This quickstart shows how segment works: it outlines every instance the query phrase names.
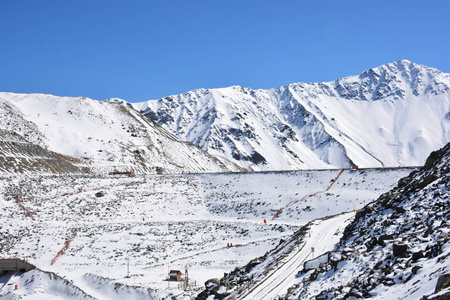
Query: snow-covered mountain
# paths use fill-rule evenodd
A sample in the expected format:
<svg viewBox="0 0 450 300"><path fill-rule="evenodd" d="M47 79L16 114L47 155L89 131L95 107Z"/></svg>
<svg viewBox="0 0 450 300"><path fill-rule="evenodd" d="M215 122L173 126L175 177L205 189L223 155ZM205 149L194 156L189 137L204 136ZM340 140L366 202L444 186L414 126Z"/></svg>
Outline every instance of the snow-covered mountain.
<svg viewBox="0 0 450 300"><path fill-rule="evenodd" d="M182 141L129 106L97 101L82 97L57 97L52 95L0 93L0 118L1 142L0 162L18 162L1 165L0 170L4 172L18 172L35 171L56 173L67 172L68 168L55 168L43 167L39 170L39 165L43 165L51 159L56 165L67 165L74 164L92 172L129 171L152 173L159 172L213 172L242 171L239 167L223 158L210 155L192 144ZM72 168L70 172L81 171L81 169ZM63 155L54 157L55 152ZM14 142L10 139L15 136Z"/></svg>
<svg viewBox="0 0 450 300"><path fill-rule="evenodd" d="M450 75L429 67L418 65L406 60L401 60L366 71L359 75L338 79L332 82L296 83L269 90L255 90L238 86L215 89L198 89L179 95L133 104L141 112L182 139L193 143L212 154L222 155L244 167L256 170L281 170L313 168L346 167L353 164L365 167L421 166L430 152L445 145L450 139Z"/></svg>
<svg viewBox="0 0 450 300"><path fill-rule="evenodd" d="M227 274L220 280L212 280L206 288L197 298L211 300L228 298L237 299L366 299L449 299L450 291L450 221L450 142L444 148L431 154L422 168L413 172L399 181L397 186L357 212L352 222L346 227L339 243L334 247L329 247L333 236L342 234L342 225L352 219L349 214L343 214L310 223L274 249Z"/></svg>

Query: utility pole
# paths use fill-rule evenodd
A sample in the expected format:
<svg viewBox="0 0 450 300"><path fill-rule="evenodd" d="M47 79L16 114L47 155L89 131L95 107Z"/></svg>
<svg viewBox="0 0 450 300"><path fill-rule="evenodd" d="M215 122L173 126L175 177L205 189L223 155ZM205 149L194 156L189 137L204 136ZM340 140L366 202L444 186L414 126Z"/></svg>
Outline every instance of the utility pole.
<svg viewBox="0 0 450 300"><path fill-rule="evenodd" d="M127 257L127 274L126 278L130 278L129 271L129 257Z"/></svg>
<svg viewBox="0 0 450 300"><path fill-rule="evenodd" d="M186 263L185 270L185 290L188 289L189 283L188 270L188 266Z"/></svg>

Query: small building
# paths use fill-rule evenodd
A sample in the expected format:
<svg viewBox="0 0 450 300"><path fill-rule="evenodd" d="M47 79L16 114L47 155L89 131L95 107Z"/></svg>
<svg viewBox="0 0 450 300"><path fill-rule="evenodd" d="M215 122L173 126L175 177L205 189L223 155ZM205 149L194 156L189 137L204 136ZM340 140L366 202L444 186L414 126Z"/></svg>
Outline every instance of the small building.
<svg viewBox="0 0 450 300"><path fill-rule="evenodd" d="M10 271L23 273L31 270L36 268L37 267L21 259L15 258L11 258L9 259L0 259L0 275L6 272Z"/></svg>
<svg viewBox="0 0 450 300"><path fill-rule="evenodd" d="M182 272L178 270L170 270L169 275L169 280L172 281L182 281L181 274L182 276Z"/></svg>

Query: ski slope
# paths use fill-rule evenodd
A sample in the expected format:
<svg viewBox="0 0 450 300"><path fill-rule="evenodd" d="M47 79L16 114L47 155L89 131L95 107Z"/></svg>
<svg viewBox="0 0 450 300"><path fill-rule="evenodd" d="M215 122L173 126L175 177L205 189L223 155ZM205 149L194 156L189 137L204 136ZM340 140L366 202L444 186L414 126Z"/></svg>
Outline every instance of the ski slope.
<svg viewBox="0 0 450 300"><path fill-rule="evenodd" d="M285 294L287 290L292 284L295 279L295 275L303 268L303 263L307 260L321 255L328 251L332 250L341 237L344 229L353 218L355 213L345 213L326 220L318 220L313 222L310 226L310 236L306 237L304 243L300 244L297 252L290 253L281 266L250 290L249 293L237 298L244 300L270 300L274 299L279 295Z"/></svg>

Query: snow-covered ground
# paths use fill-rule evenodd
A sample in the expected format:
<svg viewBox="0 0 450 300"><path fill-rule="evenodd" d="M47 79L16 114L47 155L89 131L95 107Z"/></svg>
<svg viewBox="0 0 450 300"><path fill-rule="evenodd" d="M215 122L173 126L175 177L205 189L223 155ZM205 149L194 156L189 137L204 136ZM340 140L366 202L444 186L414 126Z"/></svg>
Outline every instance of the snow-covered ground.
<svg viewBox="0 0 450 300"><path fill-rule="evenodd" d="M147 295L151 300L184 293L179 283L165 281L169 270L175 269L184 272L187 266L191 283L196 282L198 288L184 294L187 300L200 291L206 279L217 278L274 248L282 238L287 238L303 225L314 219L360 208L394 186L400 178L409 173L412 169L377 169L373 170L345 170L327 192L324 191L341 170L330 170L229 174L190 174L127 177L61 176L3 176L0 182L1 204L0 220L3 224L0 230L1 241L0 250L1 257L20 257L34 264L42 270L56 273L89 295L98 299L112 299L120 294L114 292L117 283L134 296ZM22 295L23 299L34 299L31 291ZM323 192L313 197L303 197L318 192ZM56 255L68 244L67 248L55 259ZM276 219L272 218L284 207ZM126 278L128 265L130 278Z"/></svg>

